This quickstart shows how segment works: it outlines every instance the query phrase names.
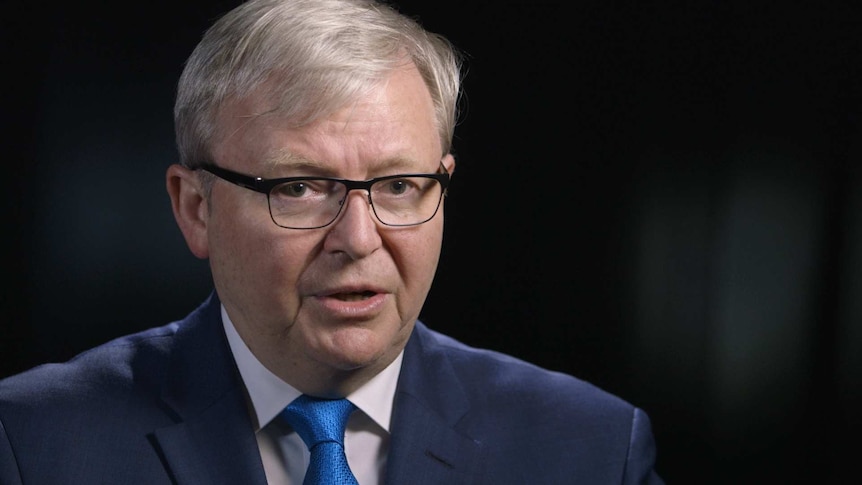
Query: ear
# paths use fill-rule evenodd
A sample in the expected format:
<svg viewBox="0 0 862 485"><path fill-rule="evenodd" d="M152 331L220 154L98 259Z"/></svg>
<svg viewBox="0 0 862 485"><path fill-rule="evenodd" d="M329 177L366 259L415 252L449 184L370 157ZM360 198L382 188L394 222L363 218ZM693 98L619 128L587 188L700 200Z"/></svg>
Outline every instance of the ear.
<svg viewBox="0 0 862 485"><path fill-rule="evenodd" d="M171 200L173 214L191 252L198 258L205 259L209 256L207 227L208 221L208 212L207 201L202 190L198 176L195 172L177 164L173 164L167 169L166 178L166 187Z"/></svg>
<svg viewBox="0 0 862 485"><path fill-rule="evenodd" d="M454 173L455 169L455 159L452 153L448 153L442 160L442 162L447 171L450 175Z"/></svg>

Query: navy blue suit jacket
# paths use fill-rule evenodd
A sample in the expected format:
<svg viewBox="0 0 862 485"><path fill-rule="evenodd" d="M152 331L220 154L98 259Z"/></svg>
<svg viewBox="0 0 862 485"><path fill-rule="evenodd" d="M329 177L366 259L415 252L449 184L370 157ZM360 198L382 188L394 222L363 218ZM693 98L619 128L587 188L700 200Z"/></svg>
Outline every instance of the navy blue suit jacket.
<svg viewBox="0 0 862 485"><path fill-rule="evenodd" d="M0 381L0 485L83 484L266 484L243 387L223 332L217 296L212 296L184 320L112 341L62 364L48 364ZM659 484L663 481L654 473L655 446L649 420L643 411L585 382L563 374L551 372L499 353L471 348L417 323L406 349L394 403L386 481L390 484Z"/></svg>

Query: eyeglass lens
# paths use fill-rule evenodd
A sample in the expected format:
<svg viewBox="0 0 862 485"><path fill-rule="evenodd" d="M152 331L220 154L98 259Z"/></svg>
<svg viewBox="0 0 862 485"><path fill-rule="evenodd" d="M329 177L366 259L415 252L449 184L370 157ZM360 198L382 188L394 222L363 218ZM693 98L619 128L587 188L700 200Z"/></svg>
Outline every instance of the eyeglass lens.
<svg viewBox="0 0 862 485"><path fill-rule="evenodd" d="M335 180L310 178L308 179L288 182L274 187L269 194L269 202L272 218L279 226L291 228L313 228L326 226L336 219L346 201L348 187L343 183ZM398 226L416 225L426 222L436 214L442 197L443 190L439 181L431 177L415 176L406 176L375 181L370 188L371 205L377 218L385 225Z"/></svg>

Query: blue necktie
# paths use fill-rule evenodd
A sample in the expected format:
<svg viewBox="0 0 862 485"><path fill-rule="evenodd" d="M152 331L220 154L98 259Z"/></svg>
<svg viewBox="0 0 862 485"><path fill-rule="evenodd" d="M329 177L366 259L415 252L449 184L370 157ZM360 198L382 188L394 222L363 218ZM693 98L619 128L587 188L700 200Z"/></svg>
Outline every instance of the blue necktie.
<svg viewBox="0 0 862 485"><path fill-rule="evenodd" d="M357 408L347 399L321 399L302 394L282 411L281 415L299 435L305 443L311 454L303 485L359 485L347 464L343 441L346 424L349 415Z"/></svg>

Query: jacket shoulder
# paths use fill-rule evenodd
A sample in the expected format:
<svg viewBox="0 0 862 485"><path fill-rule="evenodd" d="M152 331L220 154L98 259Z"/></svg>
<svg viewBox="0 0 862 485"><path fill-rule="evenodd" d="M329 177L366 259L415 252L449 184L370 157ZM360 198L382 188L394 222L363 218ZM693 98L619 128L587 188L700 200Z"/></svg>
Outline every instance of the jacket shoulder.
<svg viewBox="0 0 862 485"><path fill-rule="evenodd" d="M487 396L491 399L515 403L525 407L563 406L596 413L618 413L626 420L630 419L634 406L621 398L589 382L569 374L544 368L516 357L496 351L471 346L425 327L420 330L430 358L448 360L467 394Z"/></svg>
<svg viewBox="0 0 862 485"><path fill-rule="evenodd" d="M121 393L136 383L140 385L156 382L164 372L173 339L179 325L178 321L167 325L118 338L83 352L65 362L43 364L0 381L0 406L9 406L19 401L31 409L40 403L47 405L54 401L66 403L85 400L89 397L103 399L112 393Z"/></svg>
<svg viewBox="0 0 862 485"><path fill-rule="evenodd" d="M480 444L484 454L482 474L497 483L661 483L654 473L655 445L648 416L640 409L618 396L591 383L568 374L544 368L507 354L470 346L418 324L414 340L408 350L413 350L409 370L418 375L409 378L413 393L418 393L419 381L433 382L434 390L424 394L428 406L453 410L446 416L458 432ZM424 361L420 367L415 364L420 360ZM461 404L450 405L451 400Z"/></svg>

